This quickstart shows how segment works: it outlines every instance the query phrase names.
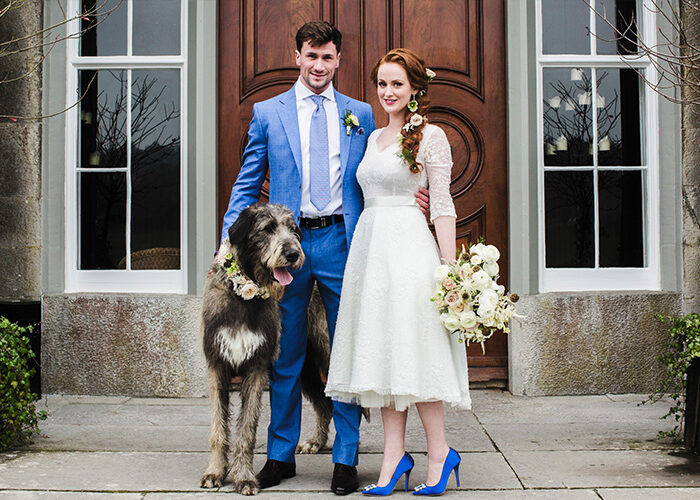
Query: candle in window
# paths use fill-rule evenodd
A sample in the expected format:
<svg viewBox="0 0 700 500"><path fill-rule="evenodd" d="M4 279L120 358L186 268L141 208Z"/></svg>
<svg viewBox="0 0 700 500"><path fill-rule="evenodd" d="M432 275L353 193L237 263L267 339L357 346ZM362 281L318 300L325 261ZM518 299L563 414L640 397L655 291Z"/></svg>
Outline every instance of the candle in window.
<svg viewBox="0 0 700 500"><path fill-rule="evenodd" d="M554 96L549 99L549 104L551 108L557 109L560 107L561 103L561 97L559 96Z"/></svg>
<svg viewBox="0 0 700 500"><path fill-rule="evenodd" d="M605 106L605 96L599 95L597 95L597 107L600 108L604 108Z"/></svg>
<svg viewBox="0 0 700 500"><path fill-rule="evenodd" d="M555 150L555 145L550 143L546 143L545 146L545 154L549 156L554 155L555 155L556 149Z"/></svg>
<svg viewBox="0 0 700 500"><path fill-rule="evenodd" d="M609 137L607 135L605 136L599 140L598 147L599 151L609 151L611 147L611 145Z"/></svg>
<svg viewBox="0 0 700 500"><path fill-rule="evenodd" d="M586 93L582 93L578 94L578 101L579 105L590 105L591 103L591 94L588 92L584 92Z"/></svg>
<svg viewBox="0 0 700 500"><path fill-rule="evenodd" d="M575 103L571 97L567 97L565 101L565 109L566 111L570 111L574 110L575 106Z"/></svg>
<svg viewBox="0 0 700 500"><path fill-rule="evenodd" d="M561 135L557 138L556 143L556 150L561 151L566 151L568 148L568 143L566 137L563 135Z"/></svg>
<svg viewBox="0 0 700 500"><path fill-rule="evenodd" d="M100 153L96 151L91 154L89 158L89 164L92 165L99 165L100 163Z"/></svg>
<svg viewBox="0 0 700 500"><path fill-rule="evenodd" d="M578 81L583 80L583 70L578 68L573 68L571 71L571 80L574 81Z"/></svg>

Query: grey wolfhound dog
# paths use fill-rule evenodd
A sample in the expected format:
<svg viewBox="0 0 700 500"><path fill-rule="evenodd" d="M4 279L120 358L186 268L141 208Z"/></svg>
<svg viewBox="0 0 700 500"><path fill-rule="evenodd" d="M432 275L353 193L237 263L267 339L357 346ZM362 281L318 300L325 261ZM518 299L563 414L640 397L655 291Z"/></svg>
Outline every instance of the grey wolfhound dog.
<svg viewBox="0 0 700 500"><path fill-rule="evenodd" d="M257 426L261 408L261 397L267 382L268 369L278 354L281 325L278 301L283 295L285 285L293 280L286 268L299 268L305 259L300 244L301 233L291 212L281 205L257 204L244 210L229 230L228 249L223 248L208 273L203 298L202 321L204 355L207 361L212 415L209 443L211 451L210 462L200 481L201 488L222 487L229 470L228 454L231 450L231 474L234 491L247 495L256 494L260 489L253 470L253 459ZM296 450L302 453L316 453L326 444L333 403L324 394L325 383L323 377L327 374L330 346L323 307L316 291L309 310L307 353L302 372L302 392L311 402L316 414L316 431L312 438L300 444ZM256 284L267 289L270 298L246 295L234 283L222 264L235 261L240 272ZM233 376L241 376L240 395L241 404L232 446L229 451L229 397L230 381ZM232 259L226 259L226 249Z"/></svg>

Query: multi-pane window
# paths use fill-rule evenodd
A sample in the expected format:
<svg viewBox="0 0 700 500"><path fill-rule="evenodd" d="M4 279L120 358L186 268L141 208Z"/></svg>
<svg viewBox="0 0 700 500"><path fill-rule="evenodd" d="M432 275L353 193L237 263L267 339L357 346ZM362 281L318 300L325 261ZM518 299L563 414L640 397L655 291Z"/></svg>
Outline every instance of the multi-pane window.
<svg viewBox="0 0 700 500"><path fill-rule="evenodd" d="M67 288L88 291L184 291L184 174L184 132L182 116L185 87L184 25L186 3L182 0L73 0L72 7L81 12L96 12L93 16L82 15L79 28L84 34L69 45L69 82L79 100L70 123L76 146L68 152L70 203L67 227Z"/></svg>
<svg viewBox="0 0 700 500"><path fill-rule="evenodd" d="M651 149L656 131L653 122L655 101L642 80L653 70L647 59L638 57L636 44L615 37L615 29L644 36L651 21L634 0L608 0L588 3L582 0L539 0L538 31L539 159L541 290L590 290L658 287L655 237L653 186L656 182L655 161Z"/></svg>

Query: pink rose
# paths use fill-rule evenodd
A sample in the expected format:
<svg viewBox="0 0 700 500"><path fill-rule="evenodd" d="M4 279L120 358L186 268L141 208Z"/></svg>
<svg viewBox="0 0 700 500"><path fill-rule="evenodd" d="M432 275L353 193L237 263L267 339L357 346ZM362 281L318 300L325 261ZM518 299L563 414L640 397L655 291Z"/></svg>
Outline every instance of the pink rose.
<svg viewBox="0 0 700 500"><path fill-rule="evenodd" d="M445 289L450 290L455 289L456 285L453 279L448 277L449 278L445 278L442 282L442 285Z"/></svg>
<svg viewBox="0 0 700 500"><path fill-rule="evenodd" d="M446 302L448 306L454 306L461 301L461 299L460 294L455 290L451 290L445 297L445 302Z"/></svg>

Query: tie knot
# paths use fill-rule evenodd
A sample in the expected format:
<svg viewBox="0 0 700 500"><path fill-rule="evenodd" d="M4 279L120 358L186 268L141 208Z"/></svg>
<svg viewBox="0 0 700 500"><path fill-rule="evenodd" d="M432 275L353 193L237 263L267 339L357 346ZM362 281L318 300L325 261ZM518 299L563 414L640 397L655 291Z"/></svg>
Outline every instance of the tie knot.
<svg viewBox="0 0 700 500"><path fill-rule="evenodd" d="M317 95L315 94L310 96L312 100L318 109L322 106L325 99L325 97L321 95Z"/></svg>

